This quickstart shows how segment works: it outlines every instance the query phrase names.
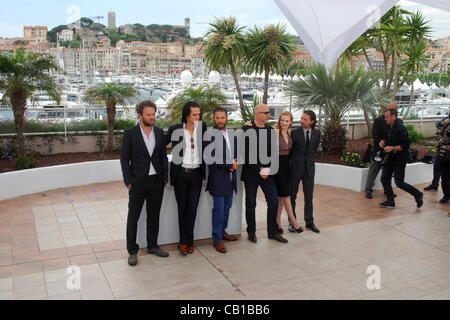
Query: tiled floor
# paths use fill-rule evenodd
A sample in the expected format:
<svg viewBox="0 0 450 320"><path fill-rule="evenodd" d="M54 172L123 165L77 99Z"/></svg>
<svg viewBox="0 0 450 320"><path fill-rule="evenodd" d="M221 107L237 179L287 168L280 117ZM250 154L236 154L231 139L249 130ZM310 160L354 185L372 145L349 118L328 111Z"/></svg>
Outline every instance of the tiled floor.
<svg viewBox="0 0 450 320"><path fill-rule="evenodd" d="M208 240L197 241L195 254L185 257L179 255L175 245L165 246L171 255L165 259L147 255L143 249L140 254L138 267L128 267L124 240L128 198L122 184L118 182L52 191L0 202L0 299L300 299L450 299L450 219L447 215L450 205L438 204L442 192L425 193L425 205L419 210L410 196L397 189L397 209L391 210L377 207L383 199L382 191L374 192L374 200L365 200L364 194L316 185L314 205L316 224L322 231L320 235L309 232L298 234L285 234L290 243L283 245L267 239L264 195L258 194L257 219L258 244L247 242L245 231L239 241L226 244L229 252L225 255L216 252ZM381 290L367 289L367 268L371 265L379 266L381 273ZM67 284L70 275L65 270L72 265L81 267L81 290L69 290ZM297 212L302 213L302 194L299 193ZM287 221L285 213L282 221L286 227ZM243 214L243 230L247 226Z"/></svg>

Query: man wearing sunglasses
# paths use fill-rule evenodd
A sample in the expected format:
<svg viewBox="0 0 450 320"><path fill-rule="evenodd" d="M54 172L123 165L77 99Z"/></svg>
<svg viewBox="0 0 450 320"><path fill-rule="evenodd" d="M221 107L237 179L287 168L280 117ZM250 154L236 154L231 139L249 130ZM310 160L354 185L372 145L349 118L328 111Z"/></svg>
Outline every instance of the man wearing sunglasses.
<svg viewBox="0 0 450 320"><path fill-rule="evenodd" d="M179 251L184 255L194 253L194 229L197 210L202 186L202 182L205 177L205 165L202 159L204 146L203 141L203 136L207 128L205 123L201 121L201 113L199 105L195 102L189 102L185 104L182 113L182 123L170 127L166 136L166 144L172 144L172 161L170 165L170 183L174 188L178 209L180 241L179 244Z"/></svg>
<svg viewBox="0 0 450 320"><path fill-rule="evenodd" d="M270 172L271 163L264 163L261 160L263 150L260 150L260 141L264 133L267 138L267 145L266 152L268 152L267 156L271 157L272 154L271 149L271 135L275 133L274 129L267 124L270 117L270 111L268 106L264 104L260 104L255 107L255 120L243 126L242 129L247 134L247 130L253 130L256 134L257 140L256 144L250 143L249 139L245 138L245 163L242 170L241 179L244 183L246 192L246 217L248 238L252 243L257 243L256 230L256 222L255 213L258 185L263 190L267 203L267 226L268 238L283 243L289 242L280 235L278 225L276 221L278 208L278 197L275 176L277 172ZM257 163L252 163L251 159L255 152L257 155ZM278 158L278 146L274 146L276 149L276 155Z"/></svg>

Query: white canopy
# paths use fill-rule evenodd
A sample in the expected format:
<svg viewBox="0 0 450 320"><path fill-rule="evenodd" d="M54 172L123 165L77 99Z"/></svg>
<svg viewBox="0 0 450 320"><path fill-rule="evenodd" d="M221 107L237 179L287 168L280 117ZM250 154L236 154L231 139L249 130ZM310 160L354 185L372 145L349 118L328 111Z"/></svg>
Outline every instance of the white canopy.
<svg viewBox="0 0 450 320"><path fill-rule="evenodd" d="M434 83L431 85L431 89L435 90L440 88Z"/></svg>
<svg viewBox="0 0 450 320"><path fill-rule="evenodd" d="M344 1L328 0L274 0L306 45L315 61L323 64L328 68L332 67L341 54L361 35L368 29L372 27L386 12L399 2L399 0L348 0ZM435 7L444 10L450 11L450 0L414 0L416 2Z"/></svg>
<svg viewBox="0 0 450 320"><path fill-rule="evenodd" d="M416 79L414 83L414 88L418 90L422 89L423 85L419 79Z"/></svg>
<svg viewBox="0 0 450 320"><path fill-rule="evenodd" d="M427 83L424 83L421 88L422 90L426 91L430 90L430 88Z"/></svg>

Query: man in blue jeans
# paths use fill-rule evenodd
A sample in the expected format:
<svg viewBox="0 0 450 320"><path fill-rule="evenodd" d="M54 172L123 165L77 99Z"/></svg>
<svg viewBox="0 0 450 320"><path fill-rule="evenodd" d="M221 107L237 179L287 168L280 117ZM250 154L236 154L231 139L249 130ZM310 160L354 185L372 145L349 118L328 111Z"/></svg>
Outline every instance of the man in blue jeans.
<svg viewBox="0 0 450 320"><path fill-rule="evenodd" d="M229 214L233 201L233 191L237 193L237 181L236 172L239 167L237 160L237 143L232 130L227 131L226 127L227 123L227 110L219 106L214 112L213 120L214 120L213 136L210 143L213 144L214 148L211 154L214 161L208 168L209 172L207 189L213 197L214 203L212 214L212 232L214 248L222 254L227 252L222 240L232 241L236 241L238 237L225 233L228 225Z"/></svg>

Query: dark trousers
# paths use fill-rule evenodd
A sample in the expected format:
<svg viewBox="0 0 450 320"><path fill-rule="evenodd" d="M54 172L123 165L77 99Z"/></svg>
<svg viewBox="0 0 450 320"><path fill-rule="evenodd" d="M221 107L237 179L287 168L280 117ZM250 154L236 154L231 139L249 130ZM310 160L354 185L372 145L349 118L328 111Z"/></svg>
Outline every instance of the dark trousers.
<svg viewBox="0 0 450 320"><path fill-rule="evenodd" d="M276 184L274 176L269 176L266 180L262 179L260 175L256 173L252 173L248 172L247 178L244 182L246 193L246 214L247 230L248 234L255 234L256 230L256 225L255 212L258 186L260 186L265 196L267 204L267 231L269 236L275 235L279 232L277 222L276 222L278 207L278 197Z"/></svg>
<svg viewBox="0 0 450 320"><path fill-rule="evenodd" d="M314 224L313 211L313 202L314 180L314 176L309 176L306 171L302 177L291 177L291 201L293 212L295 217L297 217L295 209L296 207L296 200L299 188L299 184L301 180L303 185L304 201L304 219L307 226Z"/></svg>
<svg viewBox="0 0 450 320"><path fill-rule="evenodd" d="M380 162L373 160L372 159L370 166L365 188L365 192L371 192L374 190L372 189L375 183L375 181L381 169L381 162Z"/></svg>
<svg viewBox="0 0 450 320"><path fill-rule="evenodd" d="M176 199L178 208L178 216L180 239L179 243L183 245L192 246L194 241L194 229L200 195L202 187L202 177L200 169L187 173L184 168L181 168L179 178L178 176L176 186L174 186Z"/></svg>
<svg viewBox="0 0 450 320"><path fill-rule="evenodd" d="M233 200L233 195L228 196L214 196L213 198L214 204L212 212L212 235L215 242L222 242L222 237L225 233L226 228L228 227L229 213L232 206Z"/></svg>
<svg viewBox="0 0 450 320"><path fill-rule="evenodd" d="M444 161L438 163L441 169L442 185L442 189L445 197L449 198L450 200L450 161L442 162Z"/></svg>
<svg viewBox="0 0 450 320"><path fill-rule="evenodd" d="M405 177L405 170L407 162L403 160L397 160L389 162L383 166L381 180L386 195L388 200L394 202L394 195L391 182L393 174L394 176L395 184L401 189L413 195L415 199L418 199L422 194L419 190L412 186L408 184L404 181Z"/></svg>
<svg viewBox="0 0 450 320"><path fill-rule="evenodd" d="M433 169L433 178L432 183L431 183L433 187L437 188L439 187L439 183L441 176L440 166L440 162L437 158L437 156L434 156L433 159L433 164L434 162Z"/></svg>
<svg viewBox="0 0 450 320"><path fill-rule="evenodd" d="M129 208L127 220L127 228L126 232L127 244L127 250L129 254L137 254L139 247L136 242L137 234L138 222L144 202L146 200L147 222L147 242L148 248L153 248L157 247L157 242L159 230L159 222L160 212L164 191L164 184L156 174L151 176L147 176L133 183L129 192Z"/></svg>

